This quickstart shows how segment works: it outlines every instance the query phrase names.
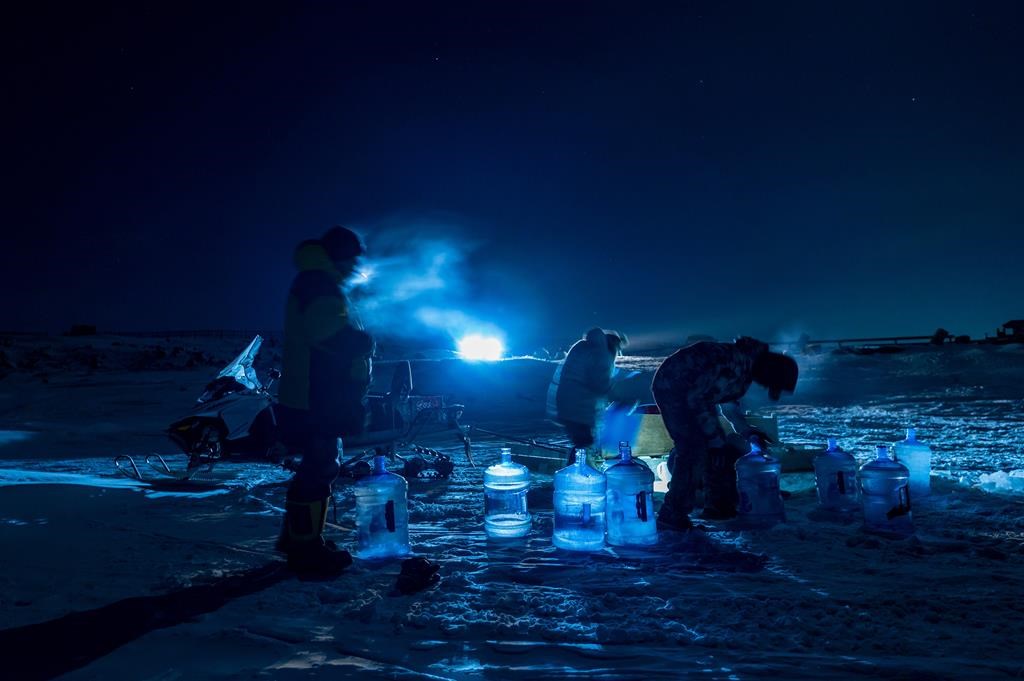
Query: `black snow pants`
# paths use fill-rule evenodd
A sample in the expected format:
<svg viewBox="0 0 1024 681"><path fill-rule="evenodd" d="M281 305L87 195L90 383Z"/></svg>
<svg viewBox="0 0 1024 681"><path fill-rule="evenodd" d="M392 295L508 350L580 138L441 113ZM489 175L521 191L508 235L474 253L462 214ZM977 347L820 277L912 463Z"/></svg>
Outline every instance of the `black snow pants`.
<svg viewBox="0 0 1024 681"><path fill-rule="evenodd" d="M289 450L303 455L296 473L289 486L286 499L290 501L303 503L324 500L331 496L331 488L340 470L340 462L339 457L340 443L337 435L317 426L310 417L309 411L293 409L279 405L275 408L280 430L280 438Z"/></svg>
<svg viewBox="0 0 1024 681"><path fill-rule="evenodd" d="M676 394L655 390L655 398L674 446L668 461L671 478L661 513L662 518L671 522L671 518L688 516L696 504L696 490L702 486L704 491L704 507L708 515L730 516L734 513L737 501L735 462L743 453L726 444L725 434L717 424L716 410L714 405L696 408ZM707 432L713 419L718 432L711 436Z"/></svg>

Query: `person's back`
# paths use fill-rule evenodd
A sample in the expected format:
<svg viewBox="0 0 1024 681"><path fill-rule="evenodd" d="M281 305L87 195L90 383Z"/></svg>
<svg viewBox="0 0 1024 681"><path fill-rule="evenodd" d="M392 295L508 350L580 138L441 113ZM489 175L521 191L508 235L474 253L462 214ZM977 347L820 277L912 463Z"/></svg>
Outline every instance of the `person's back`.
<svg viewBox="0 0 1024 681"><path fill-rule="evenodd" d="M767 344L745 336L731 343L703 341L682 348L666 359L656 372L652 384L652 390L666 427L675 445L669 460L672 480L658 519L681 530L691 525L688 516L694 505L695 493L700 477L704 478L705 496L704 516L708 518L727 518L735 515L735 460L744 453L726 432L719 417L719 405L740 400L755 382L768 388L770 399L777 399L782 391L793 392L798 373L795 361L781 354L770 352Z"/></svg>
<svg viewBox="0 0 1024 681"><path fill-rule="evenodd" d="M594 442L594 429L605 398L611 385L615 359L624 340L620 334L593 328L587 332L586 336L571 347L562 365L557 369L549 387L548 398L549 415L565 427L574 448L590 447Z"/></svg>
<svg viewBox="0 0 1024 681"><path fill-rule="evenodd" d="M701 341L681 348L664 360L655 373L652 383L654 390L663 393L671 392L677 399L684 396L690 406L707 405L711 407L720 404L737 400L748 391L753 381L753 365L761 354L768 351L768 345L752 338L741 338L733 342Z"/></svg>

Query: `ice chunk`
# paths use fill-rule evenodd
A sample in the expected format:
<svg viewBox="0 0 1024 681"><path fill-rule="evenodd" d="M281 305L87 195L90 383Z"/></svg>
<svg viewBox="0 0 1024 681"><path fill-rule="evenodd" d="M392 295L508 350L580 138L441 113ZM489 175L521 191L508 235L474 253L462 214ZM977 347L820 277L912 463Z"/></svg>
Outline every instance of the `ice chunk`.
<svg viewBox="0 0 1024 681"><path fill-rule="evenodd" d="M989 473L981 474L978 481L978 486L983 490L988 492L1013 493L1024 494L1024 470L1015 470L1010 472L1000 471Z"/></svg>

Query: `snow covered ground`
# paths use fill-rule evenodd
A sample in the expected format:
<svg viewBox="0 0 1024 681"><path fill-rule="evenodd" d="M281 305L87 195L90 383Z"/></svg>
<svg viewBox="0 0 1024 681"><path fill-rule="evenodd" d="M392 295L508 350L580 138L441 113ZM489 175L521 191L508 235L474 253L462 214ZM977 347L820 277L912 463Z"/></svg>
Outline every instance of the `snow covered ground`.
<svg viewBox="0 0 1024 681"><path fill-rule="evenodd" d="M595 678L822 679L859 677L956 679L1024 677L1024 497L1013 494L1015 471L1024 469L1024 348L962 348L888 356L801 357L803 379L797 395L775 407L786 439L819 441L832 434L863 459L873 444L900 439L902 429L913 424L937 452L933 496L915 501L916 536L902 540L881 539L816 511L812 482L807 474L785 475L787 523L767 531L738 531L721 522L688 534L665 533L652 549L573 555L551 546L551 478L537 475L530 500L535 526L528 539L509 543L488 542L482 532L482 467L496 460L501 441L477 438L475 469L467 465L449 430L428 435L421 443L450 450L459 465L451 481L410 486L413 549L442 565L440 585L412 596L393 595L398 564L356 565L333 583L302 582L288 576L273 553L287 476L269 466L233 466L224 484L194 493L142 486L110 475L112 454L174 450L158 440L161 427L186 408L217 364L195 366L123 366L95 341L90 342L108 369L72 365L47 371L46 383L34 370L13 369L0 383L0 596L0 651L14 678L124 679L333 678ZM352 489L339 483L337 519L329 531L343 545L352 541ZM489 425L498 431L558 438L543 422L524 418ZM633 358L624 365L649 370L657 359ZM7 348L13 365L25 348ZM50 357L68 356L63 344Z"/></svg>

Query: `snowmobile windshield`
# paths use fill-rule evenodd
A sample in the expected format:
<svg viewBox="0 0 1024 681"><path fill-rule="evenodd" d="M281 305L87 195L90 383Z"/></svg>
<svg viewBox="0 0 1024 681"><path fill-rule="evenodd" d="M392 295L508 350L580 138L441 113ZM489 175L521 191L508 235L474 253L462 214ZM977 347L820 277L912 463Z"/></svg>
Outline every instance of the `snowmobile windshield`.
<svg viewBox="0 0 1024 681"><path fill-rule="evenodd" d="M218 374L217 378L231 378L250 390L260 390L262 386L253 367L253 363L264 339L258 334L243 351Z"/></svg>

